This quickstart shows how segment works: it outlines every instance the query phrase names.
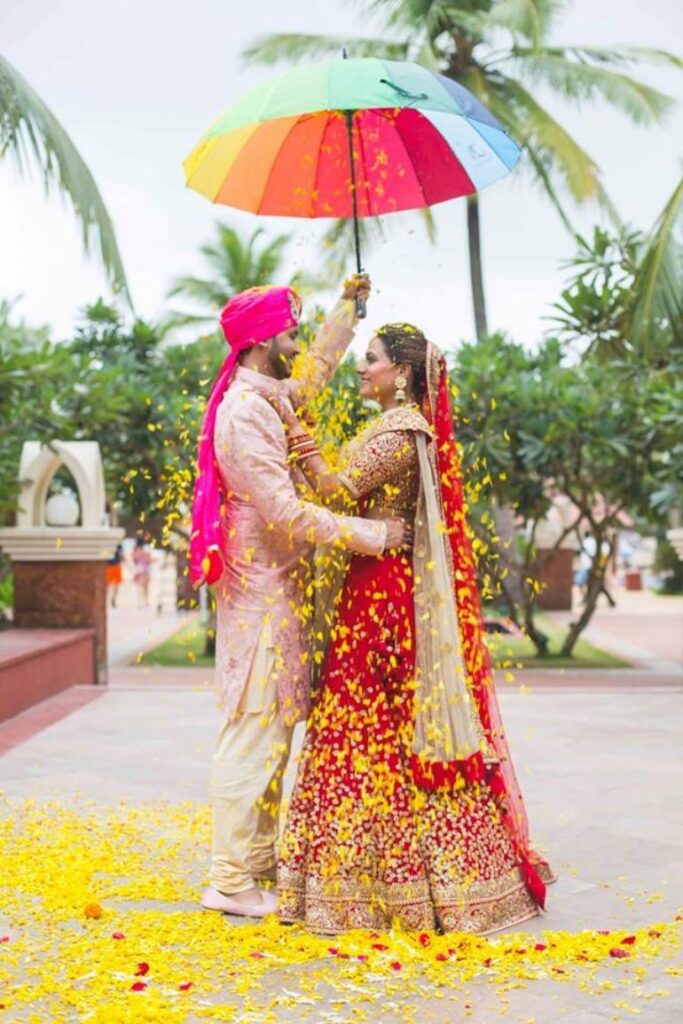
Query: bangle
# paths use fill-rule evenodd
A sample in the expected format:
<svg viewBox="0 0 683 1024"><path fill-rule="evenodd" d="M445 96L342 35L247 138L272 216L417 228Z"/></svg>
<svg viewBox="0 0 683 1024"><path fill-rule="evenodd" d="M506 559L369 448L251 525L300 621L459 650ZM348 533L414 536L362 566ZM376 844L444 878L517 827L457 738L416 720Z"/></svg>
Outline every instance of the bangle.
<svg viewBox="0 0 683 1024"><path fill-rule="evenodd" d="M313 439L310 434L306 432L307 433L300 433L292 437L288 437L287 442L288 448L291 450L305 444L313 442Z"/></svg>
<svg viewBox="0 0 683 1024"><path fill-rule="evenodd" d="M302 461L314 455L320 455L320 451L315 443L304 446L302 446L297 450L290 452L290 459L293 461Z"/></svg>

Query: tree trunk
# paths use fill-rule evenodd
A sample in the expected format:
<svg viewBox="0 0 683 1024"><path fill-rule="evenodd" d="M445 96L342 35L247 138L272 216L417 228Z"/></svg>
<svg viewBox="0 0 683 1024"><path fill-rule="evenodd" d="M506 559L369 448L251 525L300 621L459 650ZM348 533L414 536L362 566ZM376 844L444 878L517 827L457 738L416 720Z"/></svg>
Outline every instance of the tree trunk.
<svg viewBox="0 0 683 1024"><path fill-rule="evenodd" d="M614 537L609 544L609 550L607 554L603 553L602 548L605 538L603 532L598 532L594 535L596 542L596 551L592 566L590 570L584 607L582 613L577 621L571 625L560 652L563 657L571 657L576 643L580 635L589 623L597 606L598 600L604 586L608 565L614 554L616 543Z"/></svg>
<svg viewBox="0 0 683 1024"><path fill-rule="evenodd" d="M479 207L477 195L467 197L467 219L470 273L475 326L477 340L481 341L488 333L486 306L484 290Z"/></svg>
<svg viewBox="0 0 683 1024"><path fill-rule="evenodd" d="M535 624L533 614L533 603L535 599L535 595L529 595L525 595L524 610L524 632L532 642L539 656L544 657L548 655L548 644L549 640L548 636L538 629Z"/></svg>
<svg viewBox="0 0 683 1024"><path fill-rule="evenodd" d="M595 610L605 576L604 571L592 576L589 583L586 600L583 610L578 620L571 625L562 645L560 653L562 657L572 657L574 647L580 635L589 623Z"/></svg>

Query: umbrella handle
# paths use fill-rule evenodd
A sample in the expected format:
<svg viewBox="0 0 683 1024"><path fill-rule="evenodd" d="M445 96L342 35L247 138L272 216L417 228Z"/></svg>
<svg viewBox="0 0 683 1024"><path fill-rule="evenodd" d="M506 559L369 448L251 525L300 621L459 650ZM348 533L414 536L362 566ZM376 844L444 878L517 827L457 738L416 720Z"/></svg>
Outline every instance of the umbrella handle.
<svg viewBox="0 0 683 1024"><path fill-rule="evenodd" d="M365 300L360 298L356 295L355 302L356 315L359 320L365 319L367 315L367 305Z"/></svg>

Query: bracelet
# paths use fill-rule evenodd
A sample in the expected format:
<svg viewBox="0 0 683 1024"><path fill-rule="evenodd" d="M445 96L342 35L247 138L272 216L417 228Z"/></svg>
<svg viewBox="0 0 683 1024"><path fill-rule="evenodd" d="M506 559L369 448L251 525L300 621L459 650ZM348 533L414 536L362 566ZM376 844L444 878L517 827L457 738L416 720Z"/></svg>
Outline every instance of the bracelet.
<svg viewBox="0 0 683 1024"><path fill-rule="evenodd" d="M311 442L311 444L304 446L290 452L290 459L293 461L302 461L314 455L320 456L320 452L316 444Z"/></svg>
<svg viewBox="0 0 683 1024"><path fill-rule="evenodd" d="M306 433L301 433L287 439L288 450L292 450L310 443L314 443L314 440L310 434Z"/></svg>

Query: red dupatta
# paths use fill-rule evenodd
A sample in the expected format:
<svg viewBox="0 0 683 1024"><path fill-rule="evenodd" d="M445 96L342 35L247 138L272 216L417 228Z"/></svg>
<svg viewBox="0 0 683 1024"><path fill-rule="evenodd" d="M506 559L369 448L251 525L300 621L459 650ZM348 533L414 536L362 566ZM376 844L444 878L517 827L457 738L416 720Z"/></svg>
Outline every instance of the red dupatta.
<svg viewBox="0 0 683 1024"><path fill-rule="evenodd" d="M477 581L476 562L464 508L463 480L460 458L454 432L446 362L442 354L430 344L428 355L428 393L423 411L434 432L441 502L453 560L456 606L464 661L471 693L475 701L484 734L498 762L486 765L485 778L500 804L506 826L515 843L525 881L536 902L544 908L546 888L535 867L544 862L530 849L527 815L508 746L496 694L489 651L486 642ZM449 783L447 763L440 774L440 784Z"/></svg>

